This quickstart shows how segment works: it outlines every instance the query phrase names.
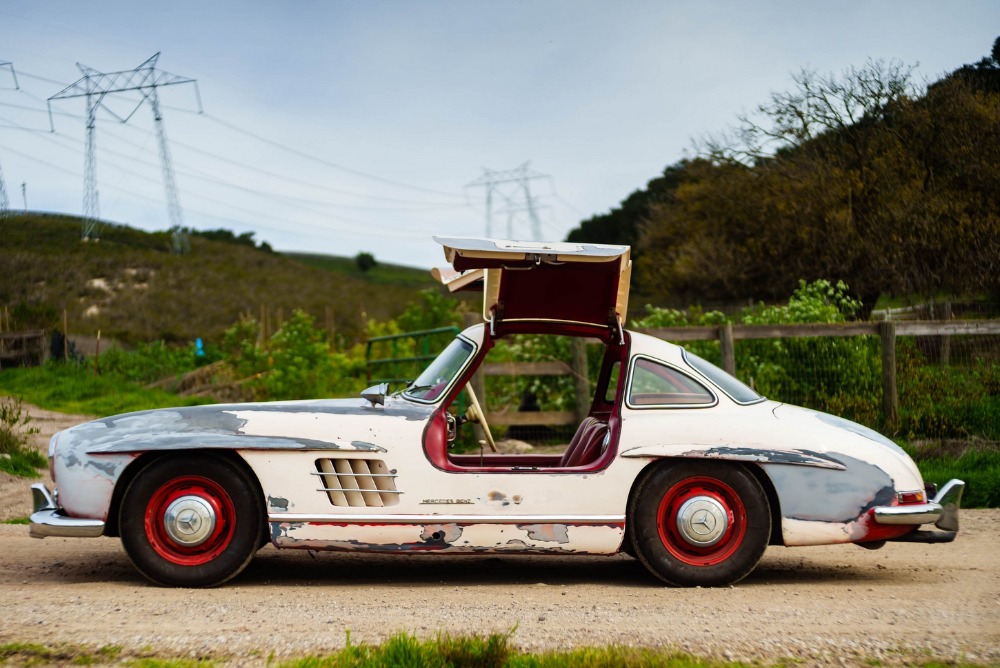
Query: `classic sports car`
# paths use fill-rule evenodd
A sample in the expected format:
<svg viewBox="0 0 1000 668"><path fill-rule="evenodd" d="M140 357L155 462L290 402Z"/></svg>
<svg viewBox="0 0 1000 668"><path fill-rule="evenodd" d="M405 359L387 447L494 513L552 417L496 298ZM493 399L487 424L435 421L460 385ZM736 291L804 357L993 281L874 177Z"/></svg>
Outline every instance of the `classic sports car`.
<svg viewBox="0 0 1000 668"><path fill-rule="evenodd" d="M57 494L35 484L32 536L119 536L134 566L156 584L213 587L239 574L260 547L404 553L631 554L668 585L709 586L735 583L753 570L767 547L851 543L876 549L888 541L947 542L955 538L963 482L954 479L939 489L925 484L912 460L894 443L870 429L823 413L769 401L713 365L675 345L623 329L631 268L629 247L439 237L452 270L437 273L451 288L483 286L483 322L460 333L417 379L392 396L380 385L353 399L203 406L138 412L96 420L55 434L48 449ZM584 340L600 363L586 387L593 395L566 450L552 454L497 453L472 379L491 351L524 334ZM493 448L463 453L450 446L473 429Z"/></svg>

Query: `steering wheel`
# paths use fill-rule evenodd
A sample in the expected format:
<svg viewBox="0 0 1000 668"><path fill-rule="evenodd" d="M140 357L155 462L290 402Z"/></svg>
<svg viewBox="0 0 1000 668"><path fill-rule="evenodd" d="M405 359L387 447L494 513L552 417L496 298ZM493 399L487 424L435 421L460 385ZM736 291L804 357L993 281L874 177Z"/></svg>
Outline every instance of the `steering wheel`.
<svg viewBox="0 0 1000 668"><path fill-rule="evenodd" d="M482 408L470 383L465 386L470 399L470 404L465 413L466 420L480 425L492 452L498 452L498 451L486 420L485 413Z"/></svg>

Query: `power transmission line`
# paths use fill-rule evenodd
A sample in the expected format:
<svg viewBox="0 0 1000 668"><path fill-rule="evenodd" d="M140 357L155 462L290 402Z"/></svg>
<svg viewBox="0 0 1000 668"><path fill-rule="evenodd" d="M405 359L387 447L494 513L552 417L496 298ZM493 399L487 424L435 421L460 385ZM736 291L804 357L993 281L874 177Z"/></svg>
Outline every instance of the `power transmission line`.
<svg viewBox="0 0 1000 668"><path fill-rule="evenodd" d="M225 127L298 156L311 160L329 167L361 177L402 188L456 198L460 199L461 195L408 184L381 177L335 163L328 160L293 148L249 131L210 115L206 115L207 118Z"/></svg>
<svg viewBox="0 0 1000 668"><path fill-rule="evenodd" d="M48 99L49 114L53 100L87 97L87 141L84 176L84 220L83 239L97 238L99 217L96 172L96 112L100 107L123 123L127 123L144 101L149 102L152 109L157 136L173 242L175 252L183 252L187 246L179 198L162 120L157 89L165 86L192 83L200 110L201 104L196 80L159 70L155 66L160 55L159 51L133 70L103 73L77 63L84 76ZM110 109L104 102L108 94L138 92L142 97L133 109L123 117ZM54 130L51 114L50 124Z"/></svg>
<svg viewBox="0 0 1000 668"><path fill-rule="evenodd" d="M514 169L501 171L485 168L482 176L466 185L466 188L484 187L485 191L485 232L487 237L491 237L493 233L494 214L507 214L507 237L514 239L514 221L517 214L527 213L530 226L532 239L538 241L542 240L541 223L538 214L539 207L530 189L530 181L540 179L552 179L549 175L542 174L529 169L529 161ZM498 199L500 206L494 206Z"/></svg>
<svg viewBox="0 0 1000 668"><path fill-rule="evenodd" d="M415 207L433 209L468 206L467 198L458 193L427 188L389 179L336 163L311 153L294 148L285 143L246 129L209 114L161 104L161 108L188 113L195 113L234 132L238 133L291 154L346 173L401 188L443 196L451 199L451 202L433 202L402 199L364 193L331 187L327 184L310 183L275 172L253 167L243 162L224 157L210 152L203 147L195 147L173 139L171 144L242 168L333 193L366 199L403 204L409 204ZM41 109L1 102L0 105L30 111L45 113L45 109ZM36 75L22 72L24 76L65 86L64 83ZM54 112L50 105L48 111L51 119L52 114L81 118L79 114L64 112ZM366 206L340 204L339 206L362 209ZM105 119L96 118L98 124ZM370 207L375 210L381 207ZM33 96L21 90L26 95Z"/></svg>

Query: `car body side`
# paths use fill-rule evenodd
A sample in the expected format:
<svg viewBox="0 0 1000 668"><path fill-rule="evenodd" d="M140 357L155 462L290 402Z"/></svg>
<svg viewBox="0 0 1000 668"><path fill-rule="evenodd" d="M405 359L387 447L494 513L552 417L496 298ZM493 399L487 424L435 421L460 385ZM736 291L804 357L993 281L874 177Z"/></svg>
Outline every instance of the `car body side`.
<svg viewBox="0 0 1000 668"><path fill-rule="evenodd" d="M270 538L277 547L381 551L613 553L623 548L630 495L648 468L682 460L726 462L753 471L767 490L776 522L770 542L788 545L858 542L892 539L914 529L914 525L883 527L872 521L873 508L897 505L900 492L923 490L923 482L911 460L889 440L858 425L820 413L767 401L741 405L686 363L680 347L640 334L630 333L626 360L646 357L677 369L709 388L717 401L708 407L631 407L619 389L619 426L600 467L584 469L520 466L506 470L442 469L433 465L425 448L429 431L450 399L420 405L400 397L388 398L383 407L354 399L190 407L141 412L97 420L57 434L50 445L53 473L59 487L58 502L66 516L107 521L102 533L115 535L116 504L135 470L154 457L200 451L224 452L239 459L255 476L265 501ZM357 480L377 468L385 471L380 481L392 487L379 494L355 492L356 503L334 505L330 482ZM481 324L463 333L478 348L489 334ZM347 475L323 472L335 465L353 467ZM454 383L459 388L471 372L467 368Z"/></svg>

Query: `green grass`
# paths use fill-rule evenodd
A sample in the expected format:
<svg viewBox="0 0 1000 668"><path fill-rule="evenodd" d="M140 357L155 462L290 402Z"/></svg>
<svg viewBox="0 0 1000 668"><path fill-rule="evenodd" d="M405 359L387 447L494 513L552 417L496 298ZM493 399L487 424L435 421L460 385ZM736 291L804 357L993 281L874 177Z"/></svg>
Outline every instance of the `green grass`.
<svg viewBox="0 0 1000 668"><path fill-rule="evenodd" d="M24 517L26 518L19 518L9 519L2 522L3 524L18 525L30 525L30 518Z"/></svg>
<svg viewBox="0 0 1000 668"><path fill-rule="evenodd" d="M165 391L148 389L110 377L95 375L90 367L71 364L50 363L40 367L9 369L0 373L0 394L11 394L20 396L23 400L49 410L86 415L105 416L140 410L209 403L206 399L194 397L182 397Z"/></svg>
<svg viewBox="0 0 1000 668"><path fill-rule="evenodd" d="M29 445L29 438L39 430L30 426L31 419L18 397L0 397L0 471L17 476L32 478L40 477L36 469L45 467L48 463L45 457Z"/></svg>
<svg viewBox="0 0 1000 668"><path fill-rule="evenodd" d="M376 285L401 285L409 287L422 288L438 286L428 270L383 263L380 262L366 272L358 268L354 258L302 253L283 253L284 256L291 258L305 265L357 278Z"/></svg>
<svg viewBox="0 0 1000 668"><path fill-rule="evenodd" d="M487 636L439 636L433 639L422 640L405 633L398 633L379 645L360 644L350 645L329 655L305 657L279 662L270 657L266 665L281 668L409 668L413 666L424 668L553 668L567 666L587 668L653 668L733 668L747 664L700 658L668 649L636 648L613 645L541 652L524 652L512 646L510 634L494 634ZM152 651L144 649L140 656L127 656L120 646L107 646L94 650L66 645L55 647L29 643L9 643L0 647L0 664L31 665L122 665L137 668L201 668L244 663L251 657L239 656L210 659L159 657ZM906 665L928 668L946 665L972 668L984 664L966 663L944 663L928 658L911 657ZM756 667L785 665L799 663L794 657L775 663L753 663Z"/></svg>
<svg viewBox="0 0 1000 668"><path fill-rule="evenodd" d="M49 646L33 643L26 643L15 642L0 645L0 664L29 665L106 665L115 663L122 650L119 646L107 645L95 650L91 650L71 645Z"/></svg>
<svg viewBox="0 0 1000 668"><path fill-rule="evenodd" d="M1000 507L1000 452L984 452L970 451L957 458L949 457L930 457L916 461L924 480L934 482L940 485L954 478L963 480L966 484L961 503L962 508L993 508Z"/></svg>
<svg viewBox="0 0 1000 668"><path fill-rule="evenodd" d="M45 457L35 450L25 450L20 452L10 453L5 457L0 455L0 471L16 476L27 478L36 478L40 477L37 469L48 467L48 462Z"/></svg>

